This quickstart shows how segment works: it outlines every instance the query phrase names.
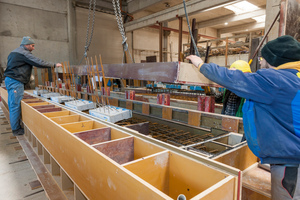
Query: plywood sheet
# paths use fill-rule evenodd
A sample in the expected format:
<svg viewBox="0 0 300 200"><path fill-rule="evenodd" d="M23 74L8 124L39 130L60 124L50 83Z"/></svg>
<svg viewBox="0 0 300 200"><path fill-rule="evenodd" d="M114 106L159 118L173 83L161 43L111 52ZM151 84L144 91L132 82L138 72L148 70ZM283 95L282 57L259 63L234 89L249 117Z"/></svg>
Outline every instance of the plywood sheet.
<svg viewBox="0 0 300 200"><path fill-rule="evenodd" d="M133 137L130 137L122 139L112 141L105 143L94 145L92 146L116 162L120 164L123 164L131 161L134 160L134 145L133 143L134 139Z"/></svg>
<svg viewBox="0 0 300 200"><path fill-rule="evenodd" d="M96 129L83 132L75 133L74 135L78 137L89 144L91 144L90 145L99 143L109 141L111 140L111 128L109 127L106 128Z"/></svg>
<svg viewBox="0 0 300 200"><path fill-rule="evenodd" d="M226 153L214 158L214 160L236 168L241 170L242 171L253 165L255 163L257 163L257 157L252 153L247 144L244 145L238 148L232 150Z"/></svg>
<svg viewBox="0 0 300 200"><path fill-rule="evenodd" d="M188 111L188 124L191 125L199 127L200 126L201 114L202 113L198 112Z"/></svg>

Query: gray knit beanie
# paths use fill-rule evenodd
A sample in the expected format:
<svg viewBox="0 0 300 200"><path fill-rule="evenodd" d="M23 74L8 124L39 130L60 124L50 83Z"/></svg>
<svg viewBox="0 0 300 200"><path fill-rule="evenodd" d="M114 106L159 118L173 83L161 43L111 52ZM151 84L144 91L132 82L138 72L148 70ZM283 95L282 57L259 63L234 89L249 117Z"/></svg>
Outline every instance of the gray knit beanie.
<svg viewBox="0 0 300 200"><path fill-rule="evenodd" d="M22 40L21 45L24 45L35 44L34 40L30 37L28 36L24 36Z"/></svg>

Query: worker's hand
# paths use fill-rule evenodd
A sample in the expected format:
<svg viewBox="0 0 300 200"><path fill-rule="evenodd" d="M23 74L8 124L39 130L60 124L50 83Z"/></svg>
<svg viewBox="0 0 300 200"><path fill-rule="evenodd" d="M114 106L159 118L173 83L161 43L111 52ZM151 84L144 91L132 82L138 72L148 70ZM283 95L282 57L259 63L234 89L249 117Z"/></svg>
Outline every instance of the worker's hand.
<svg viewBox="0 0 300 200"><path fill-rule="evenodd" d="M185 58L189 60L194 64L194 66L198 68L198 67L204 63L202 59L199 57L195 55L191 55Z"/></svg>
<svg viewBox="0 0 300 200"><path fill-rule="evenodd" d="M56 63L55 65L56 69L58 67L62 67L62 64L60 63Z"/></svg>

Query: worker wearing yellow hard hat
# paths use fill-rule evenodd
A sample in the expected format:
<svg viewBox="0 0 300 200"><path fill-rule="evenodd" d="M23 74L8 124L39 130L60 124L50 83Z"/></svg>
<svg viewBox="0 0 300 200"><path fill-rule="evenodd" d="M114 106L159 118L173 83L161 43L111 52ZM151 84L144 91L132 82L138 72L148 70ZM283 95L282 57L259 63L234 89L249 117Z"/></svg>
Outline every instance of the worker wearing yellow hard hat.
<svg viewBox="0 0 300 200"><path fill-rule="evenodd" d="M243 117L242 108L245 101L245 99L238 96L234 93L227 89L225 89L223 96L223 108L221 114L229 115L232 116ZM230 66L230 70L239 70L245 73L251 73L251 69L249 64L245 61L241 60L237 60Z"/></svg>
<svg viewBox="0 0 300 200"><path fill-rule="evenodd" d="M248 63L248 62L242 60L238 60L233 63L232 64L230 67L230 69L234 69L239 70L245 73L251 73L251 69L249 64Z"/></svg>

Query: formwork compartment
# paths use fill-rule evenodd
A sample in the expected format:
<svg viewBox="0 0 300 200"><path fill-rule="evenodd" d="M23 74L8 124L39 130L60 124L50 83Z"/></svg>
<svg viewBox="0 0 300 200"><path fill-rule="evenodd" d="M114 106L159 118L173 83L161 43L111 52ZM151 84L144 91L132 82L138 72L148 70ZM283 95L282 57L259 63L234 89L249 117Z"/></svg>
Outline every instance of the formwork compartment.
<svg viewBox="0 0 300 200"><path fill-rule="evenodd" d="M130 136L129 135L119 131L115 131L113 130L109 127L104 127L106 128L101 128L87 131L75 133L73 134L78 137L82 140L86 142L91 145L114 140L126 137Z"/></svg>
<svg viewBox="0 0 300 200"><path fill-rule="evenodd" d="M177 199L180 194L184 195L188 199L201 199L201 197L206 197L202 199L234 199L234 186L235 182L233 177L225 173L209 167L208 166L172 152L166 151L148 157L138 161L123 165L124 167L132 172L173 199ZM221 194L218 188L225 185L229 185ZM219 195L219 198L209 198L207 195L212 195L216 197Z"/></svg>
<svg viewBox="0 0 300 200"><path fill-rule="evenodd" d="M92 146L119 164L124 164L135 160L142 159L147 156L160 152L164 150L160 147L154 145L137 138L131 136L125 138L119 139L112 141L102 143L93 145Z"/></svg>
<svg viewBox="0 0 300 200"><path fill-rule="evenodd" d="M28 105L33 107L34 106L40 106L53 105L47 102L39 102L37 103L27 103Z"/></svg>
<svg viewBox="0 0 300 200"><path fill-rule="evenodd" d="M42 113L45 113L54 112L62 111L65 110L60 107L57 107L56 106L52 107L40 108L36 109L36 110Z"/></svg>
<svg viewBox="0 0 300 200"><path fill-rule="evenodd" d="M192 150L195 152L198 152L210 155L217 155L230 149L232 149L232 148L225 145L221 145L217 143L211 142L206 142L204 143L190 147L187 149Z"/></svg>
<svg viewBox="0 0 300 200"><path fill-rule="evenodd" d="M220 138L213 141L217 142L227 145L234 147L241 143L241 142L243 135L241 134L234 133L230 133L226 136Z"/></svg>
<svg viewBox="0 0 300 200"><path fill-rule="evenodd" d="M82 132L92 130L101 128L106 127L104 124L101 124L92 120L88 121L76 122L73 123L63 124L61 126L67 130L72 133Z"/></svg>
<svg viewBox="0 0 300 200"><path fill-rule="evenodd" d="M53 112L47 113L43 113L45 116L50 118L52 117L65 116L77 114L77 113L69 111L70 110L62 110L64 111Z"/></svg>
<svg viewBox="0 0 300 200"><path fill-rule="evenodd" d="M51 117L50 119L58 124L64 124L78 122L85 121L89 121L90 119L81 115L69 115L65 116Z"/></svg>
<svg viewBox="0 0 300 200"><path fill-rule="evenodd" d="M43 100L36 98L32 98L28 99L23 99L21 100L28 104L30 103L34 103L45 102Z"/></svg>

